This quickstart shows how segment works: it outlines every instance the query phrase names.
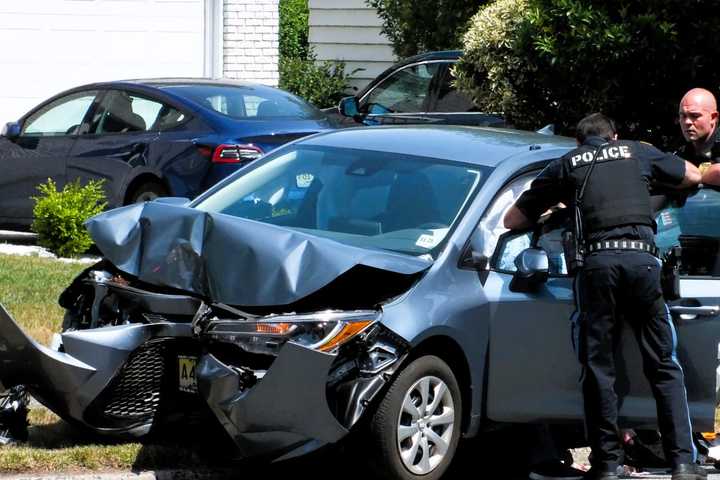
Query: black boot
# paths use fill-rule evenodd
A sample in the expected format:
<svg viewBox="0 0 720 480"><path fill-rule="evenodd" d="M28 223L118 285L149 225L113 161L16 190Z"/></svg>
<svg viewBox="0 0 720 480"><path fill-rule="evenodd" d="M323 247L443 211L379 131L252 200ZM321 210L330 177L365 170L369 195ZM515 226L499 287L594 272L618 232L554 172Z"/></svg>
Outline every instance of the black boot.
<svg viewBox="0 0 720 480"><path fill-rule="evenodd" d="M698 465L696 464L680 464L672 470L672 480L707 480L707 471Z"/></svg>

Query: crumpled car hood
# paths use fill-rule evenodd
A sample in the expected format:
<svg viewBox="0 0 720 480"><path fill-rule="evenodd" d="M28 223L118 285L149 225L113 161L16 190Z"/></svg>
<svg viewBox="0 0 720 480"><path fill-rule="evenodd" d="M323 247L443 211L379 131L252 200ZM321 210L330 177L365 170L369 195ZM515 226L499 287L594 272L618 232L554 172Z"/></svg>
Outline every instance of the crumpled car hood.
<svg viewBox="0 0 720 480"><path fill-rule="evenodd" d="M290 229L222 214L210 213L181 206L149 202L115 209L91 218L86 225L96 245L105 257L119 269L147 283L189 291L229 305L260 306L291 304L317 291L354 267L362 266L408 276L418 274L433 264L431 260L387 252L357 248ZM359 291L366 285L357 285Z"/></svg>

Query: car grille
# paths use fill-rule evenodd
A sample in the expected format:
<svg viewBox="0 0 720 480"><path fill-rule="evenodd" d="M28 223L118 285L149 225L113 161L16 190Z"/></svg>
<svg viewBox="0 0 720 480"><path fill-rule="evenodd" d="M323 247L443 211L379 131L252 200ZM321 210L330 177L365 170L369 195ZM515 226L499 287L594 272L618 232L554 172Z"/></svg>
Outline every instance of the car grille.
<svg viewBox="0 0 720 480"><path fill-rule="evenodd" d="M166 369L166 346L161 342L153 342L140 347L133 353L117 375L89 407L86 412L85 419L93 427L113 429L117 428L121 429L146 424L151 424L161 402Z"/></svg>
<svg viewBox="0 0 720 480"><path fill-rule="evenodd" d="M161 385L165 369L165 363L162 344L155 344L144 348L136 352L114 380L110 387L109 400L103 409L103 413L108 416L124 419L138 419L151 418L159 406L160 400Z"/></svg>

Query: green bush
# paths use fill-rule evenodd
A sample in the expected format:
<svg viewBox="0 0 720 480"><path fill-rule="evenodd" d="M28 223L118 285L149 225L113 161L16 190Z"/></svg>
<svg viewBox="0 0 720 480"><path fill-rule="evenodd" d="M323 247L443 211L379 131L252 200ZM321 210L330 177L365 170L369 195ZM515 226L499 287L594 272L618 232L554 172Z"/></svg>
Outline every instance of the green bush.
<svg viewBox="0 0 720 480"><path fill-rule="evenodd" d="M79 180L68 184L59 192L53 180L48 179L47 183L37 186L40 195L32 197L35 202L33 213L34 218L31 229L38 234L38 243L58 256L74 256L84 252L92 245L92 241L84 225L86 220L102 211L107 205L103 188L104 180L88 182L86 186L81 186Z"/></svg>
<svg viewBox="0 0 720 480"><path fill-rule="evenodd" d="M308 33L309 29L308 25L309 11L307 0L279 0L279 52L280 58L306 58L308 54Z"/></svg>
<svg viewBox="0 0 720 480"><path fill-rule="evenodd" d="M344 62L327 61L317 62L313 53L309 52L307 59L291 58L281 58L279 64L279 87L300 96L319 108L329 107L337 104L340 98L346 95L346 91L349 87L348 77L353 73L346 74Z"/></svg>
<svg viewBox="0 0 720 480"><path fill-rule="evenodd" d="M547 123L555 123L561 132L570 132L577 121L589 112L602 111L617 120L623 136L645 139L666 147L680 137L678 127L674 123L680 98L688 88L700 86L717 91L720 66L716 58L720 45L720 37L714 33L720 17L720 3L707 0L695 1L691 9L684 3L673 0L591 2L587 0L501 0L485 8L472 19L472 25L464 39L465 57L456 70L459 85L470 91L478 103L503 111L511 122L521 127L536 128ZM498 24L502 28L501 36L494 29Z"/></svg>
<svg viewBox="0 0 720 480"><path fill-rule="evenodd" d="M489 0L366 0L367 4L376 9L383 23L382 31L391 41L395 54L401 58L432 50L459 49L462 44L462 36L468 25L468 20Z"/></svg>
<svg viewBox="0 0 720 480"><path fill-rule="evenodd" d="M514 123L523 126L534 125L536 118L520 118L519 123L516 118L522 110L517 104L519 96L516 92L516 85L526 79L532 81L531 69L523 57L523 52L518 51L518 30L529 15L528 0L498 0L480 10L471 20L471 26L464 37L464 53L454 70L457 86L468 93L481 111L501 112Z"/></svg>

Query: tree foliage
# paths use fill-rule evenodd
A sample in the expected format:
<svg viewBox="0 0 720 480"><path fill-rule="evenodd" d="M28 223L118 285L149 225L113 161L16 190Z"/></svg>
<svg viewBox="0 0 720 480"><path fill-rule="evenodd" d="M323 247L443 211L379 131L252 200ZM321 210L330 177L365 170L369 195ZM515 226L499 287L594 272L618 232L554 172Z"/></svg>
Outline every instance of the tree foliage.
<svg viewBox="0 0 720 480"><path fill-rule="evenodd" d="M602 111L617 120L623 135L652 141L662 146L675 143L679 137L678 127L674 123L680 98L690 87L701 86L717 92L720 81L720 65L715 60L720 47L720 37L713 31L720 18L720 3L709 0L695 0L688 3L675 0L632 1L616 0L593 2L586 0L499 0L477 12L464 39L465 56L457 68L458 84L470 93L482 108L504 112L510 121L520 127L537 128L547 123L555 123L562 132L569 132L577 121L589 112Z"/></svg>
<svg viewBox="0 0 720 480"><path fill-rule="evenodd" d="M307 59L295 58L281 58L279 65L280 80L279 87L297 95L319 108L335 106L341 98L346 96L346 92L349 88L349 75L345 71L345 63L332 61L317 61L311 50Z"/></svg>
<svg viewBox="0 0 720 480"><path fill-rule="evenodd" d="M398 57L403 58L427 51L435 50L458 49L462 43L462 36L468 25L468 21L487 0L366 0L369 5L376 9L383 23L382 31L392 42L394 52Z"/></svg>
<svg viewBox="0 0 720 480"><path fill-rule="evenodd" d="M279 0L279 87L303 98L319 108L334 106L339 99L346 95L345 91L349 88L348 77L353 73L345 74L345 62L327 61L318 61L315 53L308 42L309 24L309 15L308 0Z"/></svg>
<svg viewBox="0 0 720 480"><path fill-rule="evenodd" d="M308 54L308 28L309 15L308 0L279 0L279 52L280 58L298 58L305 59Z"/></svg>

